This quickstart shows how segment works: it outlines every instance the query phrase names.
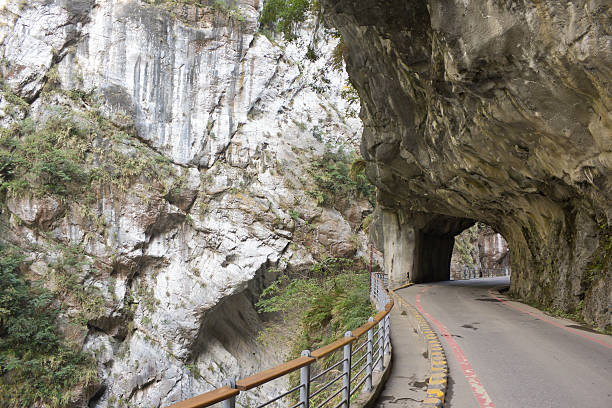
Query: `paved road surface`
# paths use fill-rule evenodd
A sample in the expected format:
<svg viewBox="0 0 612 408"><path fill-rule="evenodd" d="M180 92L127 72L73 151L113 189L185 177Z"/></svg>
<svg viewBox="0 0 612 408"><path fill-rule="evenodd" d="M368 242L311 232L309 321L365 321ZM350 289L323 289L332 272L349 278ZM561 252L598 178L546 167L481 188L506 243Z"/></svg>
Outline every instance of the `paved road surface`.
<svg viewBox="0 0 612 408"><path fill-rule="evenodd" d="M494 289L509 284L508 278L491 278L466 281L454 281L417 285L398 291L399 295L426 313L431 325L441 336L449 364L450 376L446 407L463 408L477 407L518 408L562 407L573 408L612 408L612 338L586 329L569 320L554 318L522 303L510 301ZM401 352L395 346L394 353Z"/></svg>

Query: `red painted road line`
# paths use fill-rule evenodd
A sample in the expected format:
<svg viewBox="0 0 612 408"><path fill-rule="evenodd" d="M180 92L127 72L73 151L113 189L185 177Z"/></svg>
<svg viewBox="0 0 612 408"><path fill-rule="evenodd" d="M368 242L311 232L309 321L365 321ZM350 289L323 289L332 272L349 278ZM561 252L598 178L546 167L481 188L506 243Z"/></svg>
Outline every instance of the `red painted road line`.
<svg viewBox="0 0 612 408"><path fill-rule="evenodd" d="M426 317L430 321L437 326L451 348L456 359L462 369L467 380L478 403L481 408L496 408L465 355L458 344L457 344L444 325L435 319L422 308L421 303L421 294L431 289L431 286L424 289L416 296L416 306L420 313Z"/></svg>
<svg viewBox="0 0 612 408"><path fill-rule="evenodd" d="M534 313L524 308L515 305L498 297L489 290L487 294L505 305L529 315L554 326L558 327L582 337L586 339L596 343L612 349L612 345L606 343L598 339L581 332L549 319L545 318Z"/></svg>

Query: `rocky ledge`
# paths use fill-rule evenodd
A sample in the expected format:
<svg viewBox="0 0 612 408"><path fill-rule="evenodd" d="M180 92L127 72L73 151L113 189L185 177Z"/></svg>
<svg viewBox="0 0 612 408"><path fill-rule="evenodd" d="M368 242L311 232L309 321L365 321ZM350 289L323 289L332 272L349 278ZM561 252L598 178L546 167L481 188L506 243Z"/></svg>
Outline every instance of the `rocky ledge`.
<svg viewBox="0 0 612 408"><path fill-rule="evenodd" d="M511 294L550 308L581 314L585 320L602 328L610 327L612 227L612 126L610 90L612 60L610 6L605 1L537 2L512 1L322 0L326 16L340 30L346 46L347 71L362 100L361 117L365 124L361 153L368 162L367 172L380 189L381 222L384 226L386 258L397 258L391 277L400 280L409 270L414 281L444 279L454 236L477 220L487 223L504 236L511 250L512 277Z"/></svg>

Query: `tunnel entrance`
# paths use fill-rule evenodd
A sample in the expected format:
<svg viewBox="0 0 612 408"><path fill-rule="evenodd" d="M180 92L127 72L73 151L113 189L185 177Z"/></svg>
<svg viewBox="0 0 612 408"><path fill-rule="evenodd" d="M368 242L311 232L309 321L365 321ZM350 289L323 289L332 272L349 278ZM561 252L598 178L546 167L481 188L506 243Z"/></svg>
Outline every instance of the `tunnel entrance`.
<svg viewBox="0 0 612 408"><path fill-rule="evenodd" d="M453 252L450 263L450 280L458 280L502 276L509 276L511 272L509 259L510 259L508 244L503 237L489 226L479 222L455 236Z"/></svg>
<svg viewBox="0 0 612 408"><path fill-rule="evenodd" d="M407 282L422 283L455 279L466 279L479 277L505 275L510 274L508 247L504 239L490 227L471 219L454 217L442 214L422 213L411 213L383 210L382 227L384 240L385 268L392 286L399 286Z"/></svg>

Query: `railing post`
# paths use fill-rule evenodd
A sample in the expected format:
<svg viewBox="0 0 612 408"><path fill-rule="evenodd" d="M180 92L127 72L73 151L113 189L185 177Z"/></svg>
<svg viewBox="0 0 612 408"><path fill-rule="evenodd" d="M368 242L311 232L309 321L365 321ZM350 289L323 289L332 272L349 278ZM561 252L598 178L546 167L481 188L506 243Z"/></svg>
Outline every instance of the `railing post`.
<svg viewBox="0 0 612 408"><path fill-rule="evenodd" d="M365 392L372 392L372 374L373 350L374 330L373 327L368 330L367 345L366 369L366 373ZM373 321L373 317L370 317L368 321L371 322Z"/></svg>
<svg viewBox="0 0 612 408"><path fill-rule="evenodd" d="M370 255L369 274L369 292L371 295L372 291L372 272L373 266L373 245L374 244L370 243Z"/></svg>
<svg viewBox="0 0 612 408"><path fill-rule="evenodd" d="M224 408L235 408L235 396L233 396L223 401L222 406ZM224 383L224 385L235 389L236 387L236 379L234 377L227 379Z"/></svg>
<svg viewBox="0 0 612 408"><path fill-rule="evenodd" d="M300 382L301 386L300 391L300 402L302 408L309 408L310 384L310 365L306 365L300 369ZM310 357L311 354L309 350L304 350L301 352L301 356Z"/></svg>
<svg viewBox="0 0 612 408"><path fill-rule="evenodd" d="M351 367L352 341L344 346L344 354L343 375L344 373L343 382L343 398L342 400L344 408L350 408L350 397ZM350 331L345 332L345 337L352 337L352 332Z"/></svg>
<svg viewBox="0 0 612 408"><path fill-rule="evenodd" d="M389 348L390 342L390 314L388 313L385 317L384 322L385 320L385 342L384 340L385 348L385 354L389 354L390 352L390 346Z"/></svg>
<svg viewBox="0 0 612 408"><path fill-rule="evenodd" d="M388 354L387 353L387 342L386 323L386 318L387 317L383 318L381 322L382 324L382 332L381 330L382 337L381 335L382 341L382 356L381 360L384 359L384 355Z"/></svg>
<svg viewBox="0 0 612 408"><path fill-rule="evenodd" d="M381 320L378 324L378 360L379 360L377 365L376 370L382 372L384 369L384 341L383 343L384 337L384 320Z"/></svg>
<svg viewBox="0 0 612 408"><path fill-rule="evenodd" d="M375 303L377 308L378 308L378 302L377 283L377 279L374 277L377 275L373 274L372 287L372 291L373 299Z"/></svg>

